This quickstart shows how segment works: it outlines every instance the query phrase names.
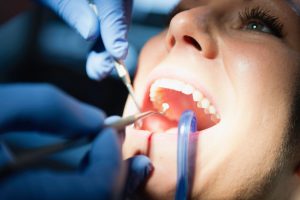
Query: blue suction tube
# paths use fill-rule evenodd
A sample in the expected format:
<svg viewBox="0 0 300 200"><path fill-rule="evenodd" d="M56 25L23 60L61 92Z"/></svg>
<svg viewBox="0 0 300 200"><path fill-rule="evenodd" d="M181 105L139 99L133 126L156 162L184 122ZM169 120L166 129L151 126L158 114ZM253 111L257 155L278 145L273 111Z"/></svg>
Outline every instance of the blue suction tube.
<svg viewBox="0 0 300 200"><path fill-rule="evenodd" d="M190 110L187 110L181 115L180 120L178 125L177 154L177 184L176 189L175 200L184 200L188 198L189 188L189 162L190 164L189 157L189 135L197 131L197 122L196 117L194 112Z"/></svg>

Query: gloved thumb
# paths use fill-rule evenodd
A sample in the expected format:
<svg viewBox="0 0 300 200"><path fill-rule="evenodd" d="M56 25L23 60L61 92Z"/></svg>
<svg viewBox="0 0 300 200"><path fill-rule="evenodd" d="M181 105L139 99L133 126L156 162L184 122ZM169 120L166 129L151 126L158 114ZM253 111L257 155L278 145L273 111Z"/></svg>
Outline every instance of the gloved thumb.
<svg viewBox="0 0 300 200"><path fill-rule="evenodd" d="M118 138L115 131L110 128L108 128L101 131L98 136L94 141L91 148L90 152L88 153L88 157L84 171L84 173L88 178L90 184L89 187L86 183L86 187L97 188L97 193L101 195L100 199L113 199L117 197L121 191L120 186L123 180L122 177L122 163L120 146Z"/></svg>
<svg viewBox="0 0 300 200"><path fill-rule="evenodd" d="M126 161L128 165L128 170L126 183L124 191L124 197L129 197L133 195L138 190L139 186L140 186L145 183L145 182L150 175L154 169L149 158L143 155L140 155L127 159Z"/></svg>
<svg viewBox="0 0 300 200"><path fill-rule="evenodd" d="M101 168L103 168L103 171L109 171L112 173L116 173L120 170L122 162L120 144L116 133L114 129L110 128L107 128L102 130L94 141L92 145L91 149L88 155L89 156L88 161L91 169L89 170L95 170L93 169L94 167L97 172Z"/></svg>
<svg viewBox="0 0 300 200"><path fill-rule="evenodd" d="M132 0L94 0L96 6L98 10L98 17L100 22L100 27L101 35L105 48L110 55L117 59L125 59L127 55L128 48L128 44L127 37L129 26L131 20L132 4Z"/></svg>

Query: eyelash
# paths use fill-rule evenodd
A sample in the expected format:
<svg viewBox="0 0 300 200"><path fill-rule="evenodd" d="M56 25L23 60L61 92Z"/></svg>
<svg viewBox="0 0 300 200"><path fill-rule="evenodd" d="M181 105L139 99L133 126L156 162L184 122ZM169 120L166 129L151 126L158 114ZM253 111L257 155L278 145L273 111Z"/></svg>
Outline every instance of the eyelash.
<svg viewBox="0 0 300 200"><path fill-rule="evenodd" d="M242 20L243 25L249 24L250 22L254 22L261 23L261 25L267 26L271 31L272 32L268 34L272 34L276 36L277 37L282 38L283 36L283 25L279 20L277 17L273 16L267 11L259 7L256 7L251 9L247 8L241 13L241 11L239 14L241 22Z"/></svg>

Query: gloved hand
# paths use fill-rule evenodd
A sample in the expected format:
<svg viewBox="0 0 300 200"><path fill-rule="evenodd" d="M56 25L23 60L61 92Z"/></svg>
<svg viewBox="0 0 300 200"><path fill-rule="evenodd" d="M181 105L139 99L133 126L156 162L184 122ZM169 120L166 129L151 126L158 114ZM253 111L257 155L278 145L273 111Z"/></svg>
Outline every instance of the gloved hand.
<svg viewBox="0 0 300 200"><path fill-rule="evenodd" d="M114 195L118 195L117 190L119 186L124 186L129 192L133 192L139 185L149 174L152 168L148 158L143 156L139 156L132 158L128 161L127 187L121 184L121 167L123 163L121 160L120 145L116 135L113 129L107 129L101 130L104 114L96 108L78 101L52 86L48 85L16 84L17 85L0 85L0 108L1 112L0 119L0 133L9 133L11 131L25 132L32 131L43 133L62 135L66 137L83 134L99 134L94 141L90 150L84 160L84 165L82 170L71 172L56 172L48 170L22 171L3 180L0 180L0 199L111 199ZM119 193L123 193L122 188L120 188ZM8 153L3 150L2 154Z"/></svg>
<svg viewBox="0 0 300 200"><path fill-rule="evenodd" d="M85 39L97 39L96 47L94 51L90 52L87 59L86 69L89 77L93 79L100 80L109 74L113 68L113 58L118 59L125 59L128 49L127 34L131 16L132 4L132 0L93 0L97 13L97 15L89 5L88 0L37 0L40 2L54 10L61 17L72 27L78 31Z"/></svg>

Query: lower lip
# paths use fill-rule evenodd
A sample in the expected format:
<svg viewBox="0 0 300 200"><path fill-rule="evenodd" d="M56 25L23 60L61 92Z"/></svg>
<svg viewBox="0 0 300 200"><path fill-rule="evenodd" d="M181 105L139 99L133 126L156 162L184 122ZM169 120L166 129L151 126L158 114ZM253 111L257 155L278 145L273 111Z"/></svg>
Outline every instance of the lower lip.
<svg viewBox="0 0 300 200"><path fill-rule="evenodd" d="M129 134L133 133L136 134L140 134L144 136L142 137L146 137L148 138L148 142L151 142L151 136L155 134L156 135L158 134L162 136L163 135L166 137L175 138L177 141L178 129L177 127L174 127L159 131L153 131L142 129L137 129L133 127L129 127L126 129L126 133ZM191 133L192 138L196 139L196 138L200 137L204 139L207 136L211 135L215 135L214 133L218 132L219 128L220 130L221 122L220 122L217 124L207 129L195 132L192 135Z"/></svg>
<svg viewBox="0 0 300 200"><path fill-rule="evenodd" d="M144 155L149 156L151 160L156 156L160 156L157 150L162 148L171 149L175 150L174 154L178 154L176 152L177 141L178 135L178 130L176 126L165 131L151 132L147 130L139 130L129 126L126 130L126 139L124 144L125 146L123 154L125 159L137 155ZM220 123L207 129L190 134L190 146L193 150L192 151L202 152L203 156L205 154L211 155L211 149L214 145L219 139L218 138L219 134L215 134L220 132ZM157 152L158 154L153 155L153 152Z"/></svg>

